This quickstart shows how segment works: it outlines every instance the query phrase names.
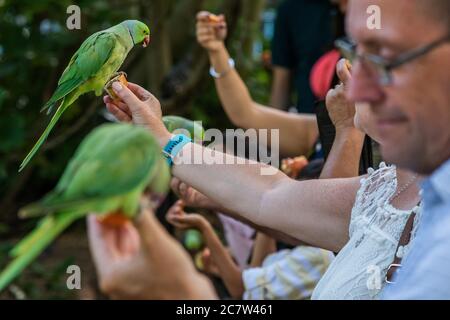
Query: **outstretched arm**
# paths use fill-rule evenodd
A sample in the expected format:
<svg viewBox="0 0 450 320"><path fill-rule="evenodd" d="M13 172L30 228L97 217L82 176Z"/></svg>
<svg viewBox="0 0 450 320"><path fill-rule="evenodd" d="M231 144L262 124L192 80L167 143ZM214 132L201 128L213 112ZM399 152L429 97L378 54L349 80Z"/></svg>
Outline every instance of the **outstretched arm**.
<svg viewBox="0 0 450 320"><path fill-rule="evenodd" d="M223 207L227 208L253 223L275 229L312 245L335 251L339 251L348 239L348 228L351 210L359 184L359 178L309 181L294 181L271 166L242 159L247 164L237 164L237 158L188 142L175 158L172 172L174 176L189 184ZM112 86L123 102L115 104L111 99L105 98L109 110L119 119L144 125L152 131L163 148L172 136L165 128L161 120L161 107L158 100L144 89L132 84L131 87L136 93L118 83ZM224 163L209 164L204 161L200 164L195 164L192 157L195 153L201 159L208 159L222 158Z"/></svg>
<svg viewBox="0 0 450 320"><path fill-rule="evenodd" d="M278 240L294 246L305 244L305 243L293 237L281 232L268 227L257 225L249 220L244 218L237 213L232 211L227 208L221 206L206 196L175 177L171 182L171 188L183 202L186 206L196 208L201 208L225 214L248 225L261 232Z"/></svg>
<svg viewBox="0 0 450 320"><path fill-rule="evenodd" d="M318 137L318 130L315 117L311 115L292 114L269 107L264 106L254 102L245 84L235 69L230 67L228 63L230 56L223 41L226 33L223 29L227 27L224 20L219 24L208 21L209 12L200 12L197 17L197 39L202 46L207 49L211 65L219 73L223 74L223 76L215 80L217 91L225 111L230 119L235 125L246 129L250 128L261 129L280 129L279 133L280 137L279 146L280 153L284 156L296 156L300 154L308 154ZM270 144L270 135L268 139Z"/></svg>

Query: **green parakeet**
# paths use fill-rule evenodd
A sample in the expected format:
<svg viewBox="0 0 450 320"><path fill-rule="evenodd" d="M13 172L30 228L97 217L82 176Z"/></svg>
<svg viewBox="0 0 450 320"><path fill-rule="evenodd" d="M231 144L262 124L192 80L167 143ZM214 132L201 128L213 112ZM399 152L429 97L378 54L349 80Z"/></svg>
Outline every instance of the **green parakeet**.
<svg viewBox="0 0 450 320"><path fill-rule="evenodd" d="M150 38L150 32L148 26L141 22L136 20L127 20L110 28L93 34L85 40L73 56L58 82L58 85L53 95L40 111L47 109L49 114L52 110L54 105L60 101L61 103L51 119L46 129L21 164L19 170L20 171L26 166L47 138L52 129L66 109L83 94L93 91L98 96L102 94L103 88L108 80L116 73L124 61L127 55L134 45L141 44L145 47L149 44Z"/></svg>
<svg viewBox="0 0 450 320"><path fill-rule="evenodd" d="M40 221L36 229L18 243L10 253L14 259L0 274L0 292L25 268L65 229L73 222L91 212L97 213L100 219L106 220L109 216L118 214L130 218L134 217L138 213L140 200L144 191L151 190L151 194L157 197L165 196L169 188L170 172L166 159L162 156L160 146L148 130L128 124L105 124L94 130L83 140L66 168L55 189L38 202L27 206L20 210L19 216L26 217L45 215Z"/></svg>
<svg viewBox="0 0 450 320"><path fill-rule="evenodd" d="M195 141L202 141L204 138L204 133L205 135L204 129L199 122L192 121L178 116L164 116L162 119L165 126L169 132L180 133L189 133L191 139Z"/></svg>

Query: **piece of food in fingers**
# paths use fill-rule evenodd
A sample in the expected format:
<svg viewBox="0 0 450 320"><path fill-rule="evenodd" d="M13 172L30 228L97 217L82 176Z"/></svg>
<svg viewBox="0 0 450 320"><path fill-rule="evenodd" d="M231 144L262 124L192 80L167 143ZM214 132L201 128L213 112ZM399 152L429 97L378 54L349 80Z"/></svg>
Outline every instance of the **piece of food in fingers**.
<svg viewBox="0 0 450 320"><path fill-rule="evenodd" d="M107 94L115 101L119 101L120 99L116 94L112 88L112 84L117 81L121 83L122 85L127 86L128 86L127 75L125 72L118 72L111 77L109 81L105 84L104 89Z"/></svg>
<svg viewBox="0 0 450 320"><path fill-rule="evenodd" d="M350 61L346 59L345 62L346 66L349 71L351 71L352 67L352 65Z"/></svg>
<svg viewBox="0 0 450 320"><path fill-rule="evenodd" d="M194 260L196 268L201 271L204 271L205 267L204 269L203 257L203 253L204 252L200 251L195 254Z"/></svg>
<svg viewBox="0 0 450 320"><path fill-rule="evenodd" d="M120 211L117 211L104 216L101 216L97 217L98 221L104 225L116 228L124 226L130 219Z"/></svg>
<svg viewBox="0 0 450 320"><path fill-rule="evenodd" d="M221 22L221 18L218 16L214 14L209 14L208 17L208 22L218 23Z"/></svg>
<svg viewBox="0 0 450 320"><path fill-rule="evenodd" d="M281 168L283 172L287 175L292 178L296 179L304 167L308 165L308 160L303 156L299 156L299 157L284 159L282 162L282 166Z"/></svg>

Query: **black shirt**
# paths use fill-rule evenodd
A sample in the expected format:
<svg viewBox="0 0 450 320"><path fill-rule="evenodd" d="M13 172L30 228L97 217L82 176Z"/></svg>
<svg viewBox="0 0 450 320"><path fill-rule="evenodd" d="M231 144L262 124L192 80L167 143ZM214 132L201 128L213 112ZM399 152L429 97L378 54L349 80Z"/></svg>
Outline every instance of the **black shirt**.
<svg viewBox="0 0 450 320"><path fill-rule="evenodd" d="M274 38L272 44L272 61L274 65L284 67L293 71L294 89L295 87L297 98L297 111L304 113L313 113L315 99L311 89L309 80L310 72L315 62L326 52L333 40L331 14L333 7L328 0L286 0L279 6L275 26Z"/></svg>

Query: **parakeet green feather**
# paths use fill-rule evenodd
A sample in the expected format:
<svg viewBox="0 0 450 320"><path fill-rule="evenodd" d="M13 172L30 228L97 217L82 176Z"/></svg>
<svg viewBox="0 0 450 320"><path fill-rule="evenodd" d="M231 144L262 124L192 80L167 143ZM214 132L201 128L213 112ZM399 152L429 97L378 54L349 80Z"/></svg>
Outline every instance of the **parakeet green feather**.
<svg viewBox="0 0 450 320"><path fill-rule="evenodd" d="M164 116L162 119L165 126L169 132L177 133L179 130L185 131L185 133L189 133L191 139L198 141L202 141L204 138L204 129L200 123L200 122L189 120L179 116Z"/></svg>

